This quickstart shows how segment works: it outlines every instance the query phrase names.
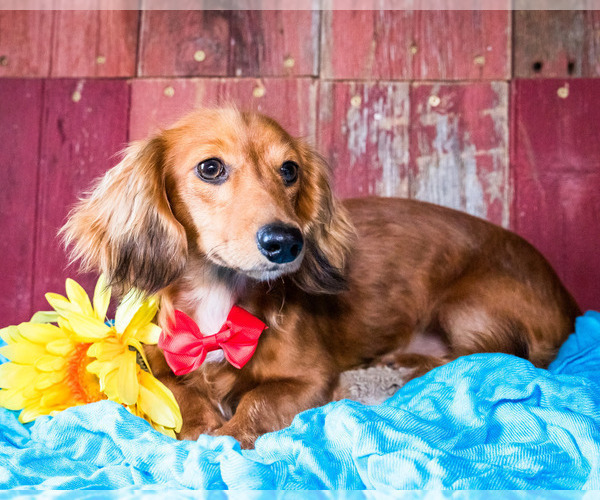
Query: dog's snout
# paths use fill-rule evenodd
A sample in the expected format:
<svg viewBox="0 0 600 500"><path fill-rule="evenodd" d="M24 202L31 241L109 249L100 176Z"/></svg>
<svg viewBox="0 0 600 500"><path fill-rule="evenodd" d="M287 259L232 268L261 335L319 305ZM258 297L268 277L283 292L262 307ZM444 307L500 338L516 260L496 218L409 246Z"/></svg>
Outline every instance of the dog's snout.
<svg viewBox="0 0 600 500"><path fill-rule="evenodd" d="M303 247L303 238L302 234L298 228L292 226L281 224L269 224L260 228L257 234L257 245L259 250L269 261L280 264L292 262L300 255Z"/></svg>

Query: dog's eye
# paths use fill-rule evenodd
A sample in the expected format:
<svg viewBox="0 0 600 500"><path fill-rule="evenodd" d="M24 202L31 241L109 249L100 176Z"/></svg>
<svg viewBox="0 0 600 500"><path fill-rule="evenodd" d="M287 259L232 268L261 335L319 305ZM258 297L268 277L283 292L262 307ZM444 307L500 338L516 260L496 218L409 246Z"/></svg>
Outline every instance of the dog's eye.
<svg viewBox="0 0 600 500"><path fill-rule="evenodd" d="M291 185L296 182L298 176L298 172L299 166L294 162L290 161L286 161L280 168L280 173L285 185L287 186Z"/></svg>
<svg viewBox="0 0 600 500"><path fill-rule="evenodd" d="M227 172L223 163L219 158L211 158L199 163L195 168L197 176L206 182L215 183L224 182L227 177Z"/></svg>

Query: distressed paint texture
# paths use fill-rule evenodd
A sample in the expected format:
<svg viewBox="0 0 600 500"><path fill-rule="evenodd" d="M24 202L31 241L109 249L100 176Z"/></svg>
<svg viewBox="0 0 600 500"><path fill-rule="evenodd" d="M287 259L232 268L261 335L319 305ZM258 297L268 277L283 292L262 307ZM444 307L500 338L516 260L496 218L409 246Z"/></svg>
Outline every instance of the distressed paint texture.
<svg viewBox="0 0 600 500"><path fill-rule="evenodd" d="M439 10L392 11L324 11L321 41L322 61L322 76L326 78L345 79L396 79L417 80L506 79L510 78L510 45L511 27L509 10L485 11L454 11ZM510 9L510 1L506 0L506 6Z"/></svg>
<svg viewBox="0 0 600 500"><path fill-rule="evenodd" d="M0 11L0 104L2 232L0 273L4 276L5 289L0 298L0 319L5 323L27 319L34 308L46 308L43 293L63 290L65 276L76 275L76 268L66 268L66 256L55 235L77 195L97 176L118 161L118 153L129 138L139 140L170 124L195 107L233 103L243 109L255 109L274 117L294 135L307 137L324 154L334 169L336 193L344 197L370 195L417 197L464 210L517 230L545 253L584 308L600 308L599 230L600 156L597 124L600 114L600 26L600 11L380 11L240 11L196 10L198 1L188 0L190 11ZM111 0L116 8L124 5L134 0ZM509 87L512 91L510 114L507 103ZM154 0L138 0L146 8ZM439 7L452 7L449 0ZM91 287L91 276L83 279Z"/></svg>
<svg viewBox="0 0 600 500"><path fill-rule="evenodd" d="M65 277L77 277L88 290L93 290L95 276L77 274L77 266L68 266L67 257L57 234L60 227L64 224L67 214L84 190L89 189L91 183L117 162L116 155L127 143L127 113L129 105L129 91L127 82L123 80L68 80L46 80L41 138L37 228L33 293L34 310L47 309L44 294L50 291L63 293Z"/></svg>
<svg viewBox="0 0 600 500"><path fill-rule="evenodd" d="M130 122L130 135L132 139L140 139L156 132L162 127L170 125L179 118L197 107L233 104L242 109L253 109L274 117L293 135L307 138L313 143L315 138L317 87L317 83L310 79L234 79L217 78L213 79L153 79L133 80L132 85L132 106Z"/></svg>
<svg viewBox="0 0 600 500"><path fill-rule="evenodd" d="M36 80L1 79L0 84L0 119L2 123L0 130L0 205L1 209L0 226L0 274L2 281L2 292L0 296L0 327L10 324L16 324L29 319L32 313L32 291L35 238L36 205L39 152L38 147L39 141L43 82Z"/></svg>
<svg viewBox="0 0 600 500"><path fill-rule="evenodd" d="M547 11L514 11L514 72L516 77L600 77L600 10Z"/></svg>
<svg viewBox="0 0 600 500"><path fill-rule="evenodd" d="M53 13L44 11L0 11L0 77L41 77L48 76L50 71L50 54L49 47L52 33Z"/></svg>
<svg viewBox="0 0 600 500"><path fill-rule="evenodd" d="M408 129L409 107L408 84L396 82L363 83L351 82L323 82L320 94L319 125L319 149L327 158L333 166L336 194L346 197L372 195L395 196L406 196L408 192Z"/></svg>
<svg viewBox="0 0 600 500"><path fill-rule="evenodd" d="M32 11L0 11L0 77L130 77L135 75L135 64L137 45L138 19L139 15L136 10L112 10L76 11L60 10ZM117 9L122 5L126 5L127 0L115 0L111 3Z"/></svg>
<svg viewBox="0 0 600 500"><path fill-rule="evenodd" d="M600 270L598 255L600 247L600 226L598 222L600 211L600 144L597 125L600 114L600 80L595 79L565 80L518 80L513 85L513 143L512 158L515 180L513 227L544 253L573 294L583 309L600 307Z"/></svg>
<svg viewBox="0 0 600 500"><path fill-rule="evenodd" d="M318 48L320 11L235 11L195 10L191 11L143 11L139 71L140 76L230 76L234 77L253 76L318 76Z"/></svg>
<svg viewBox="0 0 600 500"><path fill-rule="evenodd" d="M503 82L468 84L416 84L411 88L410 181L410 196L419 199L461 210L505 226L509 225L510 193L508 150L508 85Z"/></svg>

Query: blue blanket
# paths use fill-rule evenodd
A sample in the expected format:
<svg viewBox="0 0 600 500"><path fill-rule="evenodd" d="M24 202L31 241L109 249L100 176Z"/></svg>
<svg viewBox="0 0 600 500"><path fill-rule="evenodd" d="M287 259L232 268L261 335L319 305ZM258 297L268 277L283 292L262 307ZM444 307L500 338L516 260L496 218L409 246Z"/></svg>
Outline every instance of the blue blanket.
<svg viewBox="0 0 600 500"><path fill-rule="evenodd" d="M537 369L526 361L509 355L482 354L463 357L407 384L382 405L366 406L350 401L340 401L299 414L290 427L261 437L252 451L243 451L232 438L201 436L197 442L177 442L154 431L145 421L133 416L118 405L107 401L66 410L54 418L44 417L27 427L18 423L16 413L0 409L0 485L5 488L24 487L53 488L113 488L150 485L156 487L218 489L234 488L259 489L467 488L471 489L572 488L600 488L600 313L590 312L577 319L576 332L570 336L549 370Z"/></svg>

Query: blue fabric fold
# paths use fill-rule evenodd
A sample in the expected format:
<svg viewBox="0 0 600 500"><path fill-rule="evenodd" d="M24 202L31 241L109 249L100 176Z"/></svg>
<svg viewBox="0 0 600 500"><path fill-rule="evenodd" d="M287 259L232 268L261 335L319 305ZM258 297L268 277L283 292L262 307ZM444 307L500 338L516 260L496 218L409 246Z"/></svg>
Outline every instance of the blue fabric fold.
<svg viewBox="0 0 600 500"><path fill-rule="evenodd" d="M84 489L144 487L218 489L333 489L402 488L520 489L527 488L564 489L571 488L600 489L600 313L590 311L577 320L575 333L570 336L548 370L540 370L521 358L500 354L480 354L463 357L403 386L395 395L380 405L368 406L345 400L300 413L289 428L265 435L257 441L255 450L242 450L233 438L202 436L196 441L178 441L165 437L115 403L107 401L69 409L53 418L43 417L27 427L20 424L15 413L0 408L0 486L4 488L41 488Z"/></svg>

